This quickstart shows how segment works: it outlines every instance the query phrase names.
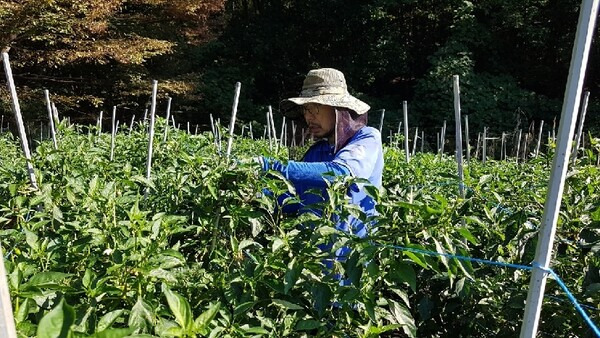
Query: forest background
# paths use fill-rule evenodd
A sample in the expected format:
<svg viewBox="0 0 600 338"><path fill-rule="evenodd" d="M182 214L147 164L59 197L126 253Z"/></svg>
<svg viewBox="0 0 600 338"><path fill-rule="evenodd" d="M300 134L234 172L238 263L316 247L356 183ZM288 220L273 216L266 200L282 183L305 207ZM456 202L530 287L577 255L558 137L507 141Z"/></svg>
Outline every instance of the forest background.
<svg viewBox="0 0 600 338"><path fill-rule="evenodd" d="M79 123L94 123L100 110L108 111L115 105L123 119L142 115L150 100L151 79L159 80L160 114L166 109L165 96L173 97L173 112L177 120L200 124L209 130L209 114L226 121L230 115L235 82L242 82L238 119L264 123L266 107L271 104L277 110L279 100L298 94L307 70L318 67L334 67L345 73L351 92L372 105L371 122L378 120L378 109L386 109L387 128L394 128L400 119L403 100L409 101L409 124L426 130L439 127L443 119L453 120L451 76L461 75L462 112L469 115L472 130L480 130L485 126L497 132L529 127L533 121L545 120L547 127L559 119L577 23L580 1L569 0L300 0L0 0L0 49L9 52L22 109L26 121L43 120L46 114L43 90L48 89L62 114ZM600 130L600 49L597 26L588 64L585 86L591 93L586 126ZM7 88L0 88L0 115L12 116Z"/></svg>

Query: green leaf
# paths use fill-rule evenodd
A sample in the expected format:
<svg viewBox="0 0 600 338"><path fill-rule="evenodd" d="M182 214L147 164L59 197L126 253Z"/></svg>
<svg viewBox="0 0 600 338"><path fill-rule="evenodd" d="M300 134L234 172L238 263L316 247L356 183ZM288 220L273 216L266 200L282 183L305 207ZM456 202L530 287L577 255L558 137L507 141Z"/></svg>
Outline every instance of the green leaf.
<svg viewBox="0 0 600 338"><path fill-rule="evenodd" d="M394 282L399 283L407 283L414 293L416 290L416 274L413 268L410 264L402 263L392 265L391 270L389 276Z"/></svg>
<svg viewBox="0 0 600 338"><path fill-rule="evenodd" d="M134 329L130 328L111 328L94 334L89 338L116 338L133 337L129 335L134 332Z"/></svg>
<svg viewBox="0 0 600 338"><path fill-rule="evenodd" d="M317 311L319 316L322 317L327 309L331 306L331 301L333 297L333 293L328 285L324 283L317 283L312 287L311 291L314 301L314 306Z"/></svg>
<svg viewBox="0 0 600 338"><path fill-rule="evenodd" d="M296 258L295 258L288 264L288 268L285 275L284 280L284 293L288 295L289 292L294 286L300 276L302 268L301 264L296 263Z"/></svg>
<svg viewBox="0 0 600 338"><path fill-rule="evenodd" d="M115 321L117 319L126 311L122 309L118 309L120 310L115 310L108 313L103 316L102 317L99 321L96 330L99 331L104 331L104 330L109 328Z"/></svg>
<svg viewBox="0 0 600 338"><path fill-rule="evenodd" d="M22 288L29 288L33 287L38 288L50 288L54 287L58 285L66 278L72 275L67 273L47 271L48 272L42 272L38 273L32 277L29 281L22 285Z"/></svg>
<svg viewBox="0 0 600 338"><path fill-rule="evenodd" d="M163 283L162 286L162 290L165 295L167 299L168 304L171 311L175 317L176 321L181 327L181 328L187 332L191 332L193 328L193 320L191 308L187 300L180 295L170 290L170 289L167 285Z"/></svg>
<svg viewBox="0 0 600 338"><path fill-rule="evenodd" d="M40 321L37 331L37 338L48 338L67 337L71 331L70 327L75 323L75 312L72 307L67 304L63 297L54 309L47 313Z"/></svg>
<svg viewBox="0 0 600 338"><path fill-rule="evenodd" d="M194 323L194 330L199 333L203 335L207 335L207 328L211 321L214 319L220 308L221 304L222 303L218 302L211 305L207 310L197 317Z"/></svg>
<svg viewBox="0 0 600 338"><path fill-rule="evenodd" d="M278 238L275 238L272 244L272 252L274 253L279 250L279 249L285 245L285 243L282 239Z"/></svg>
<svg viewBox="0 0 600 338"><path fill-rule="evenodd" d="M131 310L130 315L128 321L128 326L136 330L140 331L144 331L150 327L154 326L154 314L151 306L144 301L141 297L138 297L137 301Z"/></svg>
<svg viewBox="0 0 600 338"><path fill-rule="evenodd" d="M295 327L295 330L299 331L303 331L316 329L324 325L324 324L319 321L310 319L312 320L299 320Z"/></svg>
<svg viewBox="0 0 600 338"><path fill-rule="evenodd" d="M250 301L249 302L245 302L238 305L234 308L234 316L240 315L241 314L245 314L247 310L248 310L254 306L256 302Z"/></svg>
<svg viewBox="0 0 600 338"><path fill-rule="evenodd" d="M273 303L283 307L284 308L291 310L303 310L304 308L302 306L292 303L291 302L279 299L273 299L272 301Z"/></svg>
<svg viewBox="0 0 600 338"><path fill-rule="evenodd" d="M460 233L460 234L472 244L474 245L478 245L478 241L477 240L467 228L461 227L456 230Z"/></svg>

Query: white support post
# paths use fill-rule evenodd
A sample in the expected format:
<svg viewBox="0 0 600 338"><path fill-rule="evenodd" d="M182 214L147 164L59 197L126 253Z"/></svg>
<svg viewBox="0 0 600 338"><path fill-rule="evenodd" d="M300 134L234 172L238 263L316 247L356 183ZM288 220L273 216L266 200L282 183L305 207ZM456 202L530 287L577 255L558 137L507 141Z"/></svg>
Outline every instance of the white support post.
<svg viewBox="0 0 600 338"><path fill-rule="evenodd" d="M102 131L103 112L104 111L100 111L98 122L98 136L100 136Z"/></svg>
<svg viewBox="0 0 600 338"><path fill-rule="evenodd" d="M265 130L264 130L269 140L269 150L272 151L272 147L273 147L272 143L272 139L270 123L270 113L268 110L266 113L266 121Z"/></svg>
<svg viewBox="0 0 600 338"><path fill-rule="evenodd" d="M294 121L292 119L292 134L291 147L295 147L296 145L296 131L297 127Z"/></svg>
<svg viewBox="0 0 600 338"><path fill-rule="evenodd" d="M412 151L412 155L414 158L416 151L417 141L419 137L418 134L418 126L415 130L415 135L414 135Z"/></svg>
<svg viewBox="0 0 600 338"><path fill-rule="evenodd" d="M131 133L135 119L135 114L133 115L132 116L129 128L129 133Z"/></svg>
<svg viewBox="0 0 600 338"><path fill-rule="evenodd" d="M454 105L455 115L455 137L456 153L456 157L458 168L459 189L459 193L462 198L465 198L464 187L463 161L462 140L462 129L461 125L462 123L460 101L460 93L459 76L454 74L453 79Z"/></svg>
<svg viewBox="0 0 600 338"><path fill-rule="evenodd" d="M59 124L60 123L59 114L55 104L52 102L51 104L53 116L55 124ZM70 117L68 120L68 125L70 125Z"/></svg>
<svg viewBox="0 0 600 338"><path fill-rule="evenodd" d="M469 126L468 115L465 115L465 127L466 147L466 160L468 165L470 162L470 156L471 150L469 134Z"/></svg>
<svg viewBox="0 0 600 338"><path fill-rule="evenodd" d="M254 138L252 124L252 122L250 122L249 125L249 134L251 139L253 140Z"/></svg>
<svg viewBox="0 0 600 338"><path fill-rule="evenodd" d="M420 152L423 153L424 151L424 141L425 143L424 131L421 131L421 145Z"/></svg>
<svg viewBox="0 0 600 338"><path fill-rule="evenodd" d="M482 141L482 163L486 163L487 157L487 127L484 127Z"/></svg>
<svg viewBox="0 0 600 338"><path fill-rule="evenodd" d="M9 91L11 98L11 107L15 116L20 139L21 146L25 156L27 169L32 187L36 190L38 189L37 182L31 161L31 157L28 140L26 134L16 90L10 65L8 53L2 51L2 58Z"/></svg>
<svg viewBox="0 0 600 338"><path fill-rule="evenodd" d="M17 338L15 323L13 315L13 311L8 286L7 276L4 263L4 255L1 245L0 247L0 337L13 338Z"/></svg>
<svg viewBox="0 0 600 338"><path fill-rule="evenodd" d="M54 148L55 149L57 149L57 142L55 130L54 119L53 115L51 102L50 99L49 92L47 89L43 91L45 95L46 106L48 113L50 130L53 142Z"/></svg>
<svg viewBox="0 0 600 338"><path fill-rule="evenodd" d="M527 152L528 148L528 142L529 134L528 131L525 135L524 143L523 148L523 152L522 157L524 162L526 161L528 156Z"/></svg>
<svg viewBox="0 0 600 338"><path fill-rule="evenodd" d="M408 137L408 112L407 101L403 101L403 110L404 130L404 141L405 155L407 164L410 160L409 148Z"/></svg>
<svg viewBox="0 0 600 338"><path fill-rule="evenodd" d="M116 131L116 126L115 122L116 118L116 106L113 106L112 116L111 121L111 137L110 156L110 161L112 162L114 158L115 139Z"/></svg>
<svg viewBox="0 0 600 338"><path fill-rule="evenodd" d="M384 134L382 133L383 129L383 126L385 114L385 109L381 109L381 113L380 120L379 130L380 134Z"/></svg>
<svg viewBox="0 0 600 338"><path fill-rule="evenodd" d="M153 149L154 129L155 117L156 105L157 91L158 81L153 79L151 108L150 117L150 122L148 136L149 141L148 146L148 151L146 167L146 179L150 181L151 173L151 169ZM149 192L149 187L146 187L144 194L144 198L147 199Z"/></svg>
<svg viewBox="0 0 600 338"><path fill-rule="evenodd" d="M447 125L446 120L444 120L442 129L440 141L441 149L441 154L445 153L444 152L445 145L446 133Z"/></svg>
<svg viewBox="0 0 600 338"><path fill-rule="evenodd" d="M212 114L209 114L211 126L211 130L213 135L213 137L216 141L216 136L215 125L214 120ZM168 121L167 122L168 124Z"/></svg>
<svg viewBox="0 0 600 338"><path fill-rule="evenodd" d="M475 157L477 160L479 157L479 153L481 137L481 133L479 132L478 134L476 146Z"/></svg>
<svg viewBox="0 0 600 338"><path fill-rule="evenodd" d="M580 143L581 143L583 127L585 119L590 93L588 90L584 94L584 98L583 103L581 107L579 118L579 124L577 130L577 134L575 140L575 146L572 151L572 164L575 165L575 164Z"/></svg>
<svg viewBox="0 0 600 338"><path fill-rule="evenodd" d="M517 164L519 161L520 147L522 135L522 130L520 129L518 133L517 144L516 154L515 155Z"/></svg>
<svg viewBox="0 0 600 338"><path fill-rule="evenodd" d="M172 97L167 97L167 105L165 127L163 138L163 143L166 142L168 133L169 126L169 122L171 110ZM212 125L212 114L211 116L211 127Z"/></svg>
<svg viewBox="0 0 600 338"><path fill-rule="evenodd" d="M282 120L280 136L280 141L279 139L280 145L280 147L283 147L285 143L284 142L284 135L286 122L285 115Z"/></svg>
<svg viewBox="0 0 600 338"><path fill-rule="evenodd" d="M275 150L277 153L278 145L277 134L276 132L273 115L272 110L272 108L269 104L268 108L268 112L270 117L269 121L270 119L271 136L274 142L275 148L277 150Z"/></svg>
<svg viewBox="0 0 600 338"><path fill-rule="evenodd" d="M505 149L505 134L506 133L502 132L501 139L501 150L500 159L501 161L505 159L506 158Z"/></svg>
<svg viewBox="0 0 600 338"><path fill-rule="evenodd" d="M539 234L534 262L540 265L533 268L520 336L523 338L536 337L546 283L547 273L543 270L549 267L557 224L568 166L571 143L574 132L576 120L576 112L578 111L591 42L594 32L595 21L597 17L599 0L583 0L581 7L566 87L559 126L559 140L554 157L543 215Z"/></svg>
<svg viewBox="0 0 600 338"><path fill-rule="evenodd" d="M537 158L538 157L541 144L541 140L544 123L544 120L541 120L540 123L537 143L535 151L535 158Z"/></svg>

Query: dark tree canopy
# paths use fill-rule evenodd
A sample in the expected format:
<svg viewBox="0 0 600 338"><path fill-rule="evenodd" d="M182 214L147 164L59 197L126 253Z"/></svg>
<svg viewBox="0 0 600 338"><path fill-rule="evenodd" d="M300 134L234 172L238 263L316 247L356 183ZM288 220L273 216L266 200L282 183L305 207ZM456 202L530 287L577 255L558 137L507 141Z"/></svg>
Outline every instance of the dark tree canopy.
<svg viewBox="0 0 600 338"><path fill-rule="evenodd" d="M25 110L32 115L43 114L42 88L50 89L61 109L74 117L86 118L115 104L131 115L147 105L151 79L159 79L161 96L174 96L174 108L181 118L196 122L206 122L209 113L228 118L235 81L243 82L239 116L244 120L262 121L266 105L277 107L279 100L298 93L304 74L313 67L336 67L345 73L352 92L371 104L374 110L385 108L390 126L397 123L402 101L408 100L411 123L427 128L439 127L442 119L453 119L451 75L461 75L463 113L471 115L472 128L512 129L543 118L548 123L560 114L578 16L579 0L484 0L475 2L459 0L368 0L291 1L287 0L205 0L144 0L44 1L0 1L0 46L10 51L16 80ZM600 48L595 40L591 51L585 87L592 92L587 125L598 124L598 91L600 84ZM8 104L1 107L8 114Z"/></svg>

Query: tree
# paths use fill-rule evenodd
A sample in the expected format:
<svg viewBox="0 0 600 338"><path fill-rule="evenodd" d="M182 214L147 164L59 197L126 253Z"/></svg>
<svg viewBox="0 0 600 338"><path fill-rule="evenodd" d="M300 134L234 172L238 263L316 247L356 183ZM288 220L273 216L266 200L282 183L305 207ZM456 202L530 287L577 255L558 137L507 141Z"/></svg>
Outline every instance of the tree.
<svg viewBox="0 0 600 338"><path fill-rule="evenodd" d="M41 91L48 87L53 94L53 98L63 109L93 112L94 108L109 105L120 105L129 106L144 105L150 90L150 80L166 76L169 80L161 82L161 93L180 96L184 102L186 95L197 97L197 78L189 68L184 67L178 72L164 74L165 64L186 63L183 53L189 45L201 43L213 38L215 34L210 28L220 26L220 21L211 19L223 11L224 0L197 1L189 0L43 0L28 0L12 1L0 0L0 49L10 51L14 75L26 112L39 114L45 107L39 103L43 98Z"/></svg>

